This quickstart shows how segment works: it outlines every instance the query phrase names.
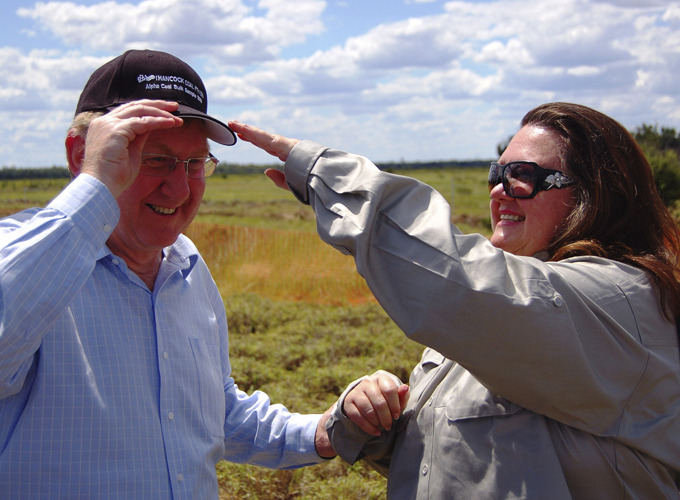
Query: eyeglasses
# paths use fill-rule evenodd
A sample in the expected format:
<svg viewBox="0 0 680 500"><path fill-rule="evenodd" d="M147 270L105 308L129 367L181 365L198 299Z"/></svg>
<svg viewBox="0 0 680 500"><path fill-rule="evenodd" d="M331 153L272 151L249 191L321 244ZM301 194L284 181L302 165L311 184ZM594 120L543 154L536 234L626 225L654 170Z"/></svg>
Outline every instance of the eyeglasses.
<svg viewBox="0 0 680 500"><path fill-rule="evenodd" d="M554 187L558 189L575 182L563 173L557 170L546 169L533 162L519 161L501 165L495 161L491 163L488 179L489 191L502 182L506 194L512 198L527 199L535 197L539 191L548 190Z"/></svg>
<svg viewBox="0 0 680 500"><path fill-rule="evenodd" d="M140 173L145 175L161 177L169 175L175 168L178 163L184 164L185 170L189 178L203 178L208 177L214 173L216 167L219 162L217 158L211 154L207 156L203 157L190 158L186 160L179 160L174 156L152 153L142 154Z"/></svg>

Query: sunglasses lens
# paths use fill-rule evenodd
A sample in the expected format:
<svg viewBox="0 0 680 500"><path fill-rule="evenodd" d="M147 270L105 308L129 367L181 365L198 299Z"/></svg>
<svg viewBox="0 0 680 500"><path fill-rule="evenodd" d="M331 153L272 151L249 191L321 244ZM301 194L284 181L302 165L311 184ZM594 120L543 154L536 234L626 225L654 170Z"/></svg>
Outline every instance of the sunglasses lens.
<svg viewBox="0 0 680 500"><path fill-rule="evenodd" d="M509 195L518 198L530 198L534 193L536 174L534 165L530 163L518 162L507 165L504 172L504 186Z"/></svg>
<svg viewBox="0 0 680 500"><path fill-rule="evenodd" d="M497 184L501 182L501 166L497 163L492 163L489 170L488 179L488 183L489 191L491 191Z"/></svg>

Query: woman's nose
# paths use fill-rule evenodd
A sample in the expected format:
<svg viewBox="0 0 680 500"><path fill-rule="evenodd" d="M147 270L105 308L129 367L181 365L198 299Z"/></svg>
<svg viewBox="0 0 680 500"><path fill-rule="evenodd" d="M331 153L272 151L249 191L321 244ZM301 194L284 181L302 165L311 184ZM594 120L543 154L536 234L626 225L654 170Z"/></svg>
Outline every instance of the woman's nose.
<svg viewBox="0 0 680 500"><path fill-rule="evenodd" d="M489 194L490 198L495 199L503 197L507 197L502 182L499 182L499 183L492 187L490 190Z"/></svg>

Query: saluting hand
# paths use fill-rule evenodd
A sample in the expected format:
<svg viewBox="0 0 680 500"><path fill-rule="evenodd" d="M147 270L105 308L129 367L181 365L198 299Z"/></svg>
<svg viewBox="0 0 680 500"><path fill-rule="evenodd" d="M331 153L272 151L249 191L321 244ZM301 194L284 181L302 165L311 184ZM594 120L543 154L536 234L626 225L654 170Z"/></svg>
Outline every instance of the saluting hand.
<svg viewBox="0 0 680 500"><path fill-rule="evenodd" d="M131 185L138 175L141 161L141 153L149 133L155 130L179 127L184 121L171 113L179 108L177 103L157 100L141 100L121 105L108 113L93 120L90 124L85 142L83 159L80 172L89 174L103 182L116 197Z"/></svg>
<svg viewBox="0 0 680 500"><path fill-rule="evenodd" d="M231 121L227 124L244 141L249 142L284 162L286 161L290 152L299 141L298 139L294 139L271 133L250 125L247 125L237 121ZM267 169L265 173L277 186L284 189L288 189L286 182L284 173L275 169Z"/></svg>

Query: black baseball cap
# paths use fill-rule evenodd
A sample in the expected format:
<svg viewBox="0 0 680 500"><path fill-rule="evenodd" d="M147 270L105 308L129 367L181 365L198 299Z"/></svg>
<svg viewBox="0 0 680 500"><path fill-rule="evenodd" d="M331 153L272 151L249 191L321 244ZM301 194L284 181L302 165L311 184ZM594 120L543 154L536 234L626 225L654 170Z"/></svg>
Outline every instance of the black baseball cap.
<svg viewBox="0 0 680 500"><path fill-rule="evenodd" d="M75 115L85 111L109 111L124 103L144 99L161 99L179 103L179 109L175 114L181 118L200 118L206 123L209 139L224 145L233 145L236 141L236 135L227 125L207 114L207 92L199 75L187 64L173 55L164 52L148 50L129 50L103 65L92 74L80 96Z"/></svg>

